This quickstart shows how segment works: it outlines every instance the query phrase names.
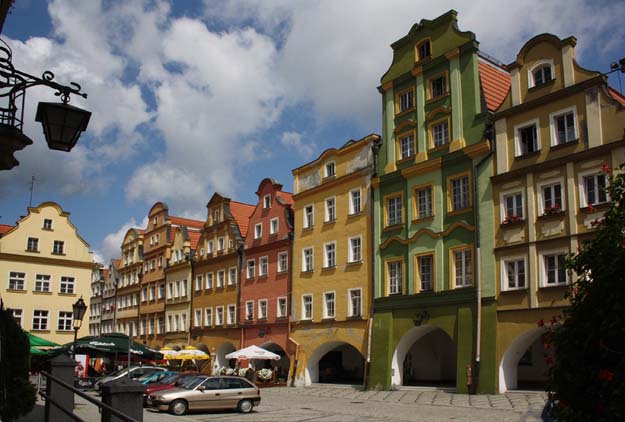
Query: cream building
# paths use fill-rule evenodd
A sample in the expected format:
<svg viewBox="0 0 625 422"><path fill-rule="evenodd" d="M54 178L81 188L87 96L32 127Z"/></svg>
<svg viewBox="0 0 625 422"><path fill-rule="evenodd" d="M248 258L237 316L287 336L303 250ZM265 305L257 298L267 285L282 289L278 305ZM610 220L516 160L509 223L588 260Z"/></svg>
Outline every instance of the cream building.
<svg viewBox="0 0 625 422"><path fill-rule="evenodd" d="M81 296L89 306L91 294L91 280L94 263L88 244L79 235L76 228L69 219L69 213L64 211L61 206L53 202L45 202L36 207L28 207L28 215L18 220L15 226L0 226L0 296L6 308L11 309L15 318L24 329L48 340L63 344L73 341L72 306ZM86 315L78 335L79 337L88 335L89 321Z"/></svg>

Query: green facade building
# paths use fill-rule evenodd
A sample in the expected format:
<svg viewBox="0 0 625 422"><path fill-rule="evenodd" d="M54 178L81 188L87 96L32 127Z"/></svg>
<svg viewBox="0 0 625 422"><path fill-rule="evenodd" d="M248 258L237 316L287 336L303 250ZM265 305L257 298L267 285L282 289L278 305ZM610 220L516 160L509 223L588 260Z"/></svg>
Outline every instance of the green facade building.
<svg viewBox="0 0 625 422"><path fill-rule="evenodd" d="M459 392L467 392L469 383L478 392L496 392L496 318L493 245L493 205L490 178L493 174L493 154L489 131L490 115L504 98L509 86L509 76L499 64L479 53L474 33L460 31L457 26L457 12L451 11L433 20L424 20L414 25L406 36L392 44L394 54L392 64L381 80L383 116L383 144L379 153L378 176L375 180L374 251L374 311L369 388L391 388L403 385L431 385L454 388Z"/></svg>

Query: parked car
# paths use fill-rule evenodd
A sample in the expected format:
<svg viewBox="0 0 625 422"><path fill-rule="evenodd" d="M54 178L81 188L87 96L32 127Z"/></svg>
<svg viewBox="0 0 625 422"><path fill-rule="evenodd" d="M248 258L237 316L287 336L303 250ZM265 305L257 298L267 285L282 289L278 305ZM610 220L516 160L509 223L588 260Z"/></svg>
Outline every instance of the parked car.
<svg viewBox="0 0 625 422"><path fill-rule="evenodd" d="M217 377L200 375L190 378L178 388L170 390L156 392L149 395L147 401L147 406L163 411L168 411L175 415L183 415L189 411L202 410L237 409L244 414L252 411L254 407L259 405L261 400L260 389L244 378L232 376L221 376Z"/></svg>
<svg viewBox="0 0 625 422"><path fill-rule="evenodd" d="M135 380L145 385L162 382L163 379L172 375L177 375L181 374L177 371L158 371L153 373L141 376Z"/></svg>
<svg viewBox="0 0 625 422"><path fill-rule="evenodd" d="M148 384L145 386L147 387L144 393L144 407L147 403L147 397L151 394L159 391L170 390L179 387L185 383L191 378L195 377L199 375L197 372L188 372L186 373L173 373L161 379L160 381Z"/></svg>
<svg viewBox="0 0 625 422"><path fill-rule="evenodd" d="M154 366L144 365L139 366L132 366L129 368L125 368L115 372L103 378L95 383L95 388L97 392L101 391L102 384L127 376L130 371L130 378L135 380L145 375L152 374L156 372L166 371L167 368Z"/></svg>

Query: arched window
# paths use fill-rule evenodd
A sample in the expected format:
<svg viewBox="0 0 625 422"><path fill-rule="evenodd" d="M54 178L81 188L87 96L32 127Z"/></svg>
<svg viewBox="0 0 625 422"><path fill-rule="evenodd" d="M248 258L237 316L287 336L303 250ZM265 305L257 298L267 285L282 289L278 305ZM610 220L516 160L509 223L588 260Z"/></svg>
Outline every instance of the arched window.
<svg viewBox="0 0 625 422"><path fill-rule="evenodd" d="M552 60L545 60L535 64L528 72L528 82L529 88L540 86L545 84L554 79L553 64Z"/></svg>

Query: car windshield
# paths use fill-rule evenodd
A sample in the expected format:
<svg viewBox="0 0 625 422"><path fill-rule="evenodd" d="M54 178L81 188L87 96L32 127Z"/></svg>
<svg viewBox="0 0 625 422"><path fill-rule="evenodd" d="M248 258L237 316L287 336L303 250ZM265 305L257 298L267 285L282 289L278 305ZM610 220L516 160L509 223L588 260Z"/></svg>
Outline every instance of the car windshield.
<svg viewBox="0 0 625 422"><path fill-rule="evenodd" d="M108 376L114 377L119 375L127 373L127 368L123 368L109 374Z"/></svg>
<svg viewBox="0 0 625 422"><path fill-rule="evenodd" d="M176 381L175 385L179 387L186 383L187 382L192 378L197 377L197 375L195 374L186 374L188 375L183 375Z"/></svg>
<svg viewBox="0 0 625 422"><path fill-rule="evenodd" d="M158 381L159 383L166 384L174 382L179 376L179 374L172 374L168 375Z"/></svg>
<svg viewBox="0 0 625 422"><path fill-rule="evenodd" d="M149 383L156 382L160 380L163 376L161 372L155 372L157 373L152 373L146 374L136 379L136 381L141 382L147 381Z"/></svg>
<svg viewBox="0 0 625 422"><path fill-rule="evenodd" d="M194 376L189 378L188 378L179 386L182 388L186 389L191 390L195 388L205 380L208 378L201 376Z"/></svg>

